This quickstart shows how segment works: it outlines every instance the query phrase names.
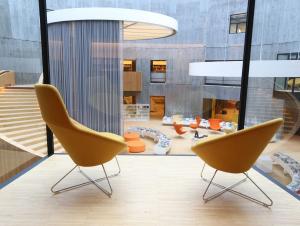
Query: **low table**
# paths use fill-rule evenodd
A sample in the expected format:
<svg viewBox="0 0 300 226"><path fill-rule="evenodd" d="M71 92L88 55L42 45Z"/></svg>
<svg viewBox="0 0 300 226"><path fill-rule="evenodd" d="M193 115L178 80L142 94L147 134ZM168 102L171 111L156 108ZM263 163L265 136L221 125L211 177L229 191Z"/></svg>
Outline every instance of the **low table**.
<svg viewBox="0 0 300 226"><path fill-rule="evenodd" d="M139 140L140 136L138 133L132 132L128 132L124 134L124 138L126 142L131 141L135 141Z"/></svg>
<svg viewBox="0 0 300 226"><path fill-rule="evenodd" d="M127 143L128 147L128 151L131 153L137 153L144 152L145 150L145 143L143 141L139 140L136 140L132 141L128 141Z"/></svg>

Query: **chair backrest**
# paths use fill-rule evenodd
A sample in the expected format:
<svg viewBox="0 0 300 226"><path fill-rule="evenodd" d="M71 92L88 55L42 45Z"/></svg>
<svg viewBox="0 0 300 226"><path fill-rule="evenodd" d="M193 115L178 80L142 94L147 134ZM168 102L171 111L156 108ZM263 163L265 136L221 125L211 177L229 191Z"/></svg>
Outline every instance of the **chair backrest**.
<svg viewBox="0 0 300 226"><path fill-rule="evenodd" d="M269 142L272 138L279 127L282 124L283 120L279 118L248 128L226 135L221 136L214 138L209 137L200 141L193 146L191 149L209 165L216 169L226 172L235 173L240 173L245 172L250 169Z"/></svg>
<svg viewBox="0 0 300 226"><path fill-rule="evenodd" d="M35 88L39 105L41 110L42 117L67 152L75 163L80 166L94 166L105 163L113 158L118 153L126 148L126 144L123 142L123 138L119 139L119 136L105 132L101 133L97 132L85 127L79 123L75 123L69 116L62 99L57 89L50 85L41 84L43 85L35 85Z"/></svg>
<svg viewBox="0 0 300 226"><path fill-rule="evenodd" d="M72 123L71 122L68 113L61 97L58 91L54 86L50 85L42 84L38 84L40 85L35 85L35 88L39 105L41 110L42 117L49 127L53 126L57 126L66 128L70 128Z"/></svg>
<svg viewBox="0 0 300 226"><path fill-rule="evenodd" d="M183 132L184 132L183 129L183 125L182 124L178 124L175 122L174 121L173 126L174 128L177 133L180 134Z"/></svg>
<svg viewBox="0 0 300 226"><path fill-rule="evenodd" d="M187 132L184 130L183 129L183 125L182 124L178 124L175 122L174 121L173 126L177 134L181 135L185 133Z"/></svg>
<svg viewBox="0 0 300 226"><path fill-rule="evenodd" d="M199 116L200 115L196 116L195 120L196 119L197 126L198 124L198 127L201 121L201 117Z"/></svg>

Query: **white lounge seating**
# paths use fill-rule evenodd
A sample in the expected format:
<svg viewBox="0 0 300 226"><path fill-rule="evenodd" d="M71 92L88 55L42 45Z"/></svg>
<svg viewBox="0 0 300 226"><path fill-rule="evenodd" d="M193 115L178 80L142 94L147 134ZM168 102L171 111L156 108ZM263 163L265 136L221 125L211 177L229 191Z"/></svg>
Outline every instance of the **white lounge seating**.
<svg viewBox="0 0 300 226"><path fill-rule="evenodd" d="M232 132L236 130L235 124L231 122L227 122L223 121L220 123L221 131L228 132ZM195 123L197 121L193 118L182 118L182 119L180 123L181 124L184 126L190 126L191 123ZM173 125L173 121L172 117L168 116L164 116L162 122L163 125ZM210 124L208 120L204 119L201 119L200 123L200 127L208 129L210 128Z"/></svg>
<svg viewBox="0 0 300 226"><path fill-rule="evenodd" d="M275 163L280 165L284 170L284 172L289 174L292 179L292 182L286 186L288 188L293 191L300 196L300 163L295 160L289 156L285 154L278 152L279 153L274 153L271 158Z"/></svg>
<svg viewBox="0 0 300 226"><path fill-rule="evenodd" d="M148 137L154 140L154 142L157 142L155 146L154 147L154 153L160 155L164 155L168 153L170 151L171 147L171 139L170 139L164 134L157 130L151 128L139 127L130 127L129 129L128 127L128 132L135 132L139 134L140 134L141 137Z"/></svg>

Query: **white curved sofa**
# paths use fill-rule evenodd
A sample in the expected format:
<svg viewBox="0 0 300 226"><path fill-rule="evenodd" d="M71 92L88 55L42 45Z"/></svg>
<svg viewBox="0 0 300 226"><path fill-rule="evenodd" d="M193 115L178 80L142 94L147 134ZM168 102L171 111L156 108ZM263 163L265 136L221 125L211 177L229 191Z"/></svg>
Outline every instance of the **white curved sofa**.
<svg viewBox="0 0 300 226"><path fill-rule="evenodd" d="M134 132L138 133L141 137L148 137L154 140L155 143L156 141L156 145L154 147L154 153L160 155L164 155L168 153L170 151L171 147L171 139L169 138L164 134L157 130L151 128L141 127L131 127L126 131L130 132Z"/></svg>
<svg viewBox="0 0 300 226"><path fill-rule="evenodd" d="M284 170L284 172L289 174L292 179L292 182L286 186L288 188L299 195L300 195L300 163L295 160L289 156L285 154L278 152L279 153L274 153L271 157L272 159L275 163L280 165Z"/></svg>

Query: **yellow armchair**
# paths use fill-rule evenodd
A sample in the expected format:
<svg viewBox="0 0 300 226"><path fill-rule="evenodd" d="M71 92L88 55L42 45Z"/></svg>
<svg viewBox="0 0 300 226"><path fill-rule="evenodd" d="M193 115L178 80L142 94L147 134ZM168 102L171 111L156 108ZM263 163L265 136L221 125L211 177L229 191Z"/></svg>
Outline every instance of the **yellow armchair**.
<svg viewBox="0 0 300 226"><path fill-rule="evenodd" d="M282 124L283 120L279 118L248 128L233 133L212 138L209 137L198 142L192 147L192 151L200 157L205 163L202 169L201 176L209 184L204 193L203 200L207 202L219 196L228 191L265 206L271 206L273 202L253 181L246 172L250 169L264 149L270 141L281 124ZM231 189L248 179L269 199L270 203L268 204ZM245 179L229 187L225 188L224 186L214 183L213 180L219 170L228 173L243 173L246 177ZM213 177L209 181L203 177L203 171L206 163L207 164L215 169ZM215 185L223 190L207 198L206 194L211 184Z"/></svg>
<svg viewBox="0 0 300 226"><path fill-rule="evenodd" d="M76 165L62 178L51 188L51 192L58 193L76 188L93 183L109 197L112 195L112 189L108 178L118 175L120 172L120 168L118 162L117 163L119 170L116 174L108 176L107 175L103 164L115 158L118 153L126 149L127 145L124 141L123 137L107 132L97 132L81 124L70 117L67 111L62 99L58 91L54 86L48 85L35 85L37 97L43 119L62 145ZM79 171L90 181L88 182L57 190L53 190L68 174L72 172L75 168L79 168ZM101 164L105 174L105 178L99 178L95 180L91 180L79 167L88 167L97 166ZM106 178L111 191L108 191L101 187L97 182L101 181Z"/></svg>

